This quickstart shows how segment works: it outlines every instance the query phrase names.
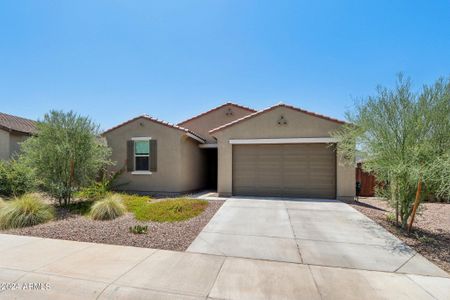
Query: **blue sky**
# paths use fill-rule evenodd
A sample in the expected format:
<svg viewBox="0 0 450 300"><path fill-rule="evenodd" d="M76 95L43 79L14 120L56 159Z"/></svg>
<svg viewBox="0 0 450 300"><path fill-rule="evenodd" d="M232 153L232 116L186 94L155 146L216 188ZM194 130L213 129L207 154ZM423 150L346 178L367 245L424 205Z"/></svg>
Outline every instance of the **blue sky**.
<svg viewBox="0 0 450 300"><path fill-rule="evenodd" d="M137 115L145 113L172 122L177 122L227 101L231 101L259 109L282 101L305 109L343 119L345 110L350 109L356 99L373 94L377 84L391 86L400 71L411 77L417 86L433 82L437 77L450 75L450 1L253 1L249 0L167 1L4 1L0 1L0 111L36 119L51 109L73 110L81 114L90 116L105 129Z"/></svg>

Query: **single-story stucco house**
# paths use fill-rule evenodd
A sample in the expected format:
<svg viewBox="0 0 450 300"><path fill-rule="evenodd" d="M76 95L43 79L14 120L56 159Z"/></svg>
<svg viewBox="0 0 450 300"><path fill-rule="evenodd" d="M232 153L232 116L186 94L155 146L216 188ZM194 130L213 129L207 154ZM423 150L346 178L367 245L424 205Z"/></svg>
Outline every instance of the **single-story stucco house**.
<svg viewBox="0 0 450 300"><path fill-rule="evenodd" d="M20 143L24 141L34 133L36 132L36 123L35 121L16 116L11 115L0 112L0 160L7 160L13 157L20 149Z"/></svg>
<svg viewBox="0 0 450 300"><path fill-rule="evenodd" d="M227 103L175 125L144 115L132 119L102 133L112 150L112 160L116 162L115 171L124 170L118 179L117 185L120 189L132 192L149 193L184 193L204 189L217 189L219 196L241 195L264 196L276 196L341 199L355 197L355 167L342 164L336 151L336 140L329 134L342 126L345 122L284 104L279 104L260 111L232 103Z"/></svg>

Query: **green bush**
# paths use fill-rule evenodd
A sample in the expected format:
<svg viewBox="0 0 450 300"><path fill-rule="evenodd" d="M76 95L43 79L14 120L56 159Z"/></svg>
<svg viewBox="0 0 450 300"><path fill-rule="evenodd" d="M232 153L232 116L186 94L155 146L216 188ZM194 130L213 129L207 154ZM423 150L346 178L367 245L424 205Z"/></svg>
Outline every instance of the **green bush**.
<svg viewBox="0 0 450 300"><path fill-rule="evenodd" d="M90 212L91 208L95 201L91 200L85 200L81 201L74 201L64 207L72 214L88 216Z"/></svg>
<svg viewBox="0 0 450 300"><path fill-rule="evenodd" d="M94 201L102 199L106 197L111 193L115 180L120 176L123 171L123 169L116 172L102 172L101 177L98 181L86 187L81 188L80 190L76 192L74 196L77 198L85 200L90 200Z"/></svg>
<svg viewBox="0 0 450 300"><path fill-rule="evenodd" d="M36 182L33 171L22 163L16 160L12 160L10 161L0 161L0 194L8 197L13 196L20 196L24 194L33 190L36 184Z"/></svg>
<svg viewBox="0 0 450 300"><path fill-rule="evenodd" d="M390 213L386 214L386 220L391 223L395 223L396 221L396 215L393 213Z"/></svg>
<svg viewBox="0 0 450 300"><path fill-rule="evenodd" d="M81 189L77 192L75 193L75 197L80 199L87 200L94 200L94 201L102 199L106 197L109 193L104 184L98 183L97 182L87 187Z"/></svg>
<svg viewBox="0 0 450 300"><path fill-rule="evenodd" d="M29 138L21 144L21 160L35 170L43 184L43 189L57 199L60 204L68 205L73 199L73 194L81 187L88 186L94 182L100 172L112 163L109 158L112 150L107 147L105 139L100 138L99 126L88 117L84 117L72 112L65 113L61 111L51 111L37 124L38 134Z"/></svg>
<svg viewBox="0 0 450 300"><path fill-rule="evenodd" d="M122 202L122 198L118 194L114 194L108 196L102 200L95 202L91 208L90 215L92 219L97 220L109 220L114 219L122 215L126 212L126 208Z"/></svg>
<svg viewBox="0 0 450 300"><path fill-rule="evenodd" d="M167 199L152 203L144 197L138 197L134 197L129 199L125 199L125 203L129 211L134 213L136 219L142 221L167 222L174 222L183 221L198 216L205 210L208 205L207 201L203 200L184 198L179 198Z"/></svg>
<svg viewBox="0 0 450 300"><path fill-rule="evenodd" d="M43 202L39 195L35 194L26 194L14 200L4 203L0 211L0 229L20 228L23 227L32 226L46 222L54 218L54 212L52 207Z"/></svg>
<svg viewBox="0 0 450 300"><path fill-rule="evenodd" d="M136 226L129 227L129 231L132 233L137 234L144 234L148 232L148 227L146 224L145 226L139 225L134 225Z"/></svg>
<svg viewBox="0 0 450 300"><path fill-rule="evenodd" d="M127 209L129 211L133 212L140 209L140 207L144 206L148 204L152 201L150 197L148 196L132 194L126 194L122 193L124 194L120 194Z"/></svg>

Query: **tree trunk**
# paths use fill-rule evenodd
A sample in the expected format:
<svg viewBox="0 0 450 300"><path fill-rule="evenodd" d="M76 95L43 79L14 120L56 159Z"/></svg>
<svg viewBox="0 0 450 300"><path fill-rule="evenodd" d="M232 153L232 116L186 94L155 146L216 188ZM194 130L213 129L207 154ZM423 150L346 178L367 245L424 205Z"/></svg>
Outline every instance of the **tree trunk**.
<svg viewBox="0 0 450 300"><path fill-rule="evenodd" d="M399 224L399 204L398 199L395 199L396 206L395 210L396 214L396 226L400 225Z"/></svg>
<svg viewBox="0 0 450 300"><path fill-rule="evenodd" d="M70 169L69 184L66 193L66 205L70 203L72 190L72 187L74 175L74 161L72 158L70 161Z"/></svg>
<svg viewBox="0 0 450 300"><path fill-rule="evenodd" d="M397 193L396 185L393 185L392 187L393 193L392 191L392 196L394 200L395 204L396 223L396 226L400 225L399 224L399 201L398 197L396 193Z"/></svg>
<svg viewBox="0 0 450 300"><path fill-rule="evenodd" d="M423 178L419 177L416 194L415 200L411 216L410 222L408 228L408 233L412 232L411 231L417 209L420 203L420 198L422 186L422 179Z"/></svg>

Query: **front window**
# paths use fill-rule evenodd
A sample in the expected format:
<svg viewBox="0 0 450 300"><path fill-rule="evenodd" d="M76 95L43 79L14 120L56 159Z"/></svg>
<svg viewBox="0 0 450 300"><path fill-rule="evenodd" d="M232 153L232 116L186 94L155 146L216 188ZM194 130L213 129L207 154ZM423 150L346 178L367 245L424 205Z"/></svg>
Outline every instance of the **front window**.
<svg viewBox="0 0 450 300"><path fill-rule="evenodd" d="M149 140L138 140L134 142L134 146L135 166L135 170L138 171L149 171L149 168L150 144Z"/></svg>

